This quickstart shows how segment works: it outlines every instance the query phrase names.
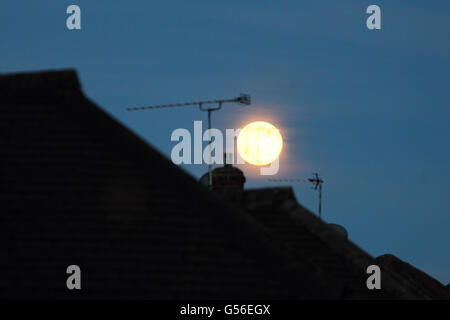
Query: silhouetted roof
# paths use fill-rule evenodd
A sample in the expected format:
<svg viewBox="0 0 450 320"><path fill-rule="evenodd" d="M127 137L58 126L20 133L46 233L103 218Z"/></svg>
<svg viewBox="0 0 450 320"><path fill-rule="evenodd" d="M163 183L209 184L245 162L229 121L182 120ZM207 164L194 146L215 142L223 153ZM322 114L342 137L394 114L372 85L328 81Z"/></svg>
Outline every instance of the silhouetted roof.
<svg viewBox="0 0 450 320"><path fill-rule="evenodd" d="M378 293L380 298L407 298L436 299L450 299L449 291L442 291L443 285L436 280L393 256L389 255L396 262L396 266L388 263L384 256L374 259L368 254L329 225L321 220L297 202L293 190L289 188L271 188L246 190L244 194L244 205L247 211L259 221L269 228L286 244L303 264L310 266L311 273L315 273L331 286L338 289L341 294L341 298L374 298ZM367 278L366 267L373 264L381 267L382 273L382 290L374 292L367 290L366 283ZM421 274L413 277L403 264L407 265Z"/></svg>
<svg viewBox="0 0 450 320"><path fill-rule="evenodd" d="M406 278L410 283L410 285L414 287L425 296L435 299L439 299L450 298L450 293L446 287L441 283L415 267L391 254L386 254L376 258L377 264L396 273L400 276Z"/></svg>
<svg viewBox="0 0 450 320"><path fill-rule="evenodd" d="M99 108L82 94L75 71L63 71L5 75L0 77L0 296L4 297L201 298L430 298L425 293L410 285L402 276L383 269L383 290L370 291L365 287L366 267L376 261L298 204L291 189L278 188L246 191L244 205L232 204L206 189L192 177ZM66 287L66 267L73 264L80 265L82 272L82 291L69 291ZM150 124L153 113L146 113Z"/></svg>

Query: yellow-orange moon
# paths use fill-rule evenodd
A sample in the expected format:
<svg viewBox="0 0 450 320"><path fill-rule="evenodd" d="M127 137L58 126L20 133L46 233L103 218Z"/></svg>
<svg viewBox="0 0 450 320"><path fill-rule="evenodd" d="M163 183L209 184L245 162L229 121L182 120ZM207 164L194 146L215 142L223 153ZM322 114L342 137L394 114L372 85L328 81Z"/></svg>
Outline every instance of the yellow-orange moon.
<svg viewBox="0 0 450 320"><path fill-rule="evenodd" d="M262 121L257 121L247 124L240 132L237 141L237 148L240 155L245 161L251 164L259 166L268 165L279 157L283 146L283 139L278 129L270 123Z"/></svg>

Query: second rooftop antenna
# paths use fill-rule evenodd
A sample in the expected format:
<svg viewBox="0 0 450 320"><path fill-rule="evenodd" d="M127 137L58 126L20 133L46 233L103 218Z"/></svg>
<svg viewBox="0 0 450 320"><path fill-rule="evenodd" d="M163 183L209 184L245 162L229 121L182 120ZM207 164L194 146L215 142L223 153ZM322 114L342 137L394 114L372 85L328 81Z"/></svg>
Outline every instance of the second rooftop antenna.
<svg viewBox="0 0 450 320"><path fill-rule="evenodd" d="M318 173L313 173L313 177L312 178L304 179L269 179L269 181L276 182L299 182L303 183L305 182L309 182L314 184L313 187L314 190L318 190L319 194L318 209L318 215L321 220L322 206L322 185L324 181L320 177Z"/></svg>
<svg viewBox="0 0 450 320"><path fill-rule="evenodd" d="M319 206L318 208L319 218L321 218L322 204L322 185L324 181L320 177L318 173L314 173L312 178L306 179L310 182L314 183L313 189L319 191Z"/></svg>

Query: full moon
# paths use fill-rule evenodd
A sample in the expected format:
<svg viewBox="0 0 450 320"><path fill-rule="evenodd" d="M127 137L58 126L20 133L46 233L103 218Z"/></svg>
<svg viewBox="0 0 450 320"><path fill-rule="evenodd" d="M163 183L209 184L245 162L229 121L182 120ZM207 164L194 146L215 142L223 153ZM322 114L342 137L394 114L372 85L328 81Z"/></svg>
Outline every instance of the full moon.
<svg viewBox="0 0 450 320"><path fill-rule="evenodd" d="M259 166L267 165L277 159L283 147L283 139L278 129L270 123L262 121L258 121L247 124L240 132L237 141L237 149L242 158L248 163Z"/></svg>

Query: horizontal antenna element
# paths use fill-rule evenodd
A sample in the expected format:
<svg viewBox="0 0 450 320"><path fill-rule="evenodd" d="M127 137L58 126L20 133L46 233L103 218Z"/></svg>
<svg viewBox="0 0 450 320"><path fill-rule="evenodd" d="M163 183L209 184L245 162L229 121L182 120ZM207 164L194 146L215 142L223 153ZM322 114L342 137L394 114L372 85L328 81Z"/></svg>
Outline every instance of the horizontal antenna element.
<svg viewBox="0 0 450 320"><path fill-rule="evenodd" d="M245 105L249 105L251 104L251 100L250 95L246 94L240 94L240 96L236 98L232 99L215 100L211 100L194 102L190 102L174 104L158 105L153 106L135 107L127 108L127 111L134 111L152 109L164 108L173 107L178 107L196 105L202 106L200 105L217 104L221 104L227 102L236 102Z"/></svg>

